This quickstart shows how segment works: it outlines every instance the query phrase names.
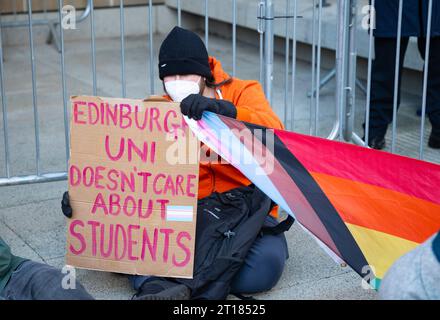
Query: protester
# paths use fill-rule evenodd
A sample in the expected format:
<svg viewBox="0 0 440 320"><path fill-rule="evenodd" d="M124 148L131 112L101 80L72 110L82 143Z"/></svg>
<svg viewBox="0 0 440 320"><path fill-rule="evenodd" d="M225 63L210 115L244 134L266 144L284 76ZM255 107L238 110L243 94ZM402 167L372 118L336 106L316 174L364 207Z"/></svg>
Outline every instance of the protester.
<svg viewBox="0 0 440 320"><path fill-rule="evenodd" d="M209 111L239 120L272 128L283 129L283 125L270 106L264 95L261 85L256 81L242 80L230 77L222 68L221 63L213 57L208 56L207 50L203 42L197 34L176 26L167 36L160 47L159 58L159 77L163 81L166 98L171 101L181 102L181 110L183 114L196 120L200 120L204 111ZM232 293L253 293L270 290L278 281L281 276L288 255L287 244L284 234L274 235L269 234L257 238L250 250L243 265L234 279L232 286ZM214 192L222 193L238 187L251 185L250 181L231 165L223 162L211 161L207 163L200 162L198 199L206 198ZM136 297L140 299L188 299L190 292L184 285L177 285L163 279L141 276L132 276L131 280L137 293ZM69 217L72 215L67 192L63 198L62 206L64 214ZM270 226L276 225L277 207L268 215L266 224Z"/></svg>
<svg viewBox="0 0 440 320"><path fill-rule="evenodd" d="M62 285L63 279L66 275L62 271L51 266L13 255L9 247L0 236L0 299L13 300L89 300L93 298L76 279L74 284L70 283L65 289Z"/></svg>
<svg viewBox="0 0 440 320"><path fill-rule="evenodd" d="M369 146L376 149L383 149L385 145L385 136L388 125L392 122L393 114L394 88L397 40L399 0L389 0L385 1L376 1L375 9L376 13L376 27L374 31L375 57L372 68L371 99L371 106L369 128ZM428 146L436 149L440 149L440 22L437 18L440 14L440 3L432 1L432 24L428 67L427 98L427 107L426 112L432 125ZM425 56L425 50L427 30L428 1L416 0L404 0L403 8L398 89L398 106L400 102L401 76L405 55L410 37L417 37L419 52L423 60Z"/></svg>
<svg viewBox="0 0 440 320"><path fill-rule="evenodd" d="M386 274L380 286L379 295L380 299L393 300L440 300L440 232L422 244L396 261Z"/></svg>

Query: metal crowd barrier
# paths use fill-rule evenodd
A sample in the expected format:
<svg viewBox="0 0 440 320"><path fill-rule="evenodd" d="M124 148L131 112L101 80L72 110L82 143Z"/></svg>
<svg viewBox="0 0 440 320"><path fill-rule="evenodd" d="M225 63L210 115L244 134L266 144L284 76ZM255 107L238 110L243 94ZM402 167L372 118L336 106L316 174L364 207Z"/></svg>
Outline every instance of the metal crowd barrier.
<svg viewBox="0 0 440 320"><path fill-rule="evenodd" d="M49 44L53 38L56 47L60 53L61 47L61 42L58 34L56 30L56 27L59 23L58 19L35 19L31 21L33 26L42 25L47 25L49 29L50 35L48 42ZM15 5L13 8L14 21L6 21L1 23L1 27L5 28L29 27L29 20L17 20L17 11ZM84 10L80 16L76 17L76 22L79 23L85 20L89 15L91 11L92 7L92 0L87 0L87 2Z"/></svg>
<svg viewBox="0 0 440 320"><path fill-rule="evenodd" d="M312 80L311 89L308 95L310 99L310 112L309 135L320 135L319 128L321 103L319 90L335 77L336 81L335 106L335 117L333 127L327 139L352 142L361 146L368 146L371 100L372 67L373 59L373 27L375 23L375 9L376 0L371 0L369 13L370 17L370 23L364 31L368 33L368 62L366 88L357 77L358 37L358 13L359 5L365 5L369 2L356 0L337 0L337 35L335 67L322 78L321 71L323 7L330 5L326 1L322 0L307 1L312 9L312 39L311 74ZM295 122L295 98L297 94L295 87L296 68L297 26L298 17L297 10L299 0L286 0L286 17L292 18L285 22L285 42L284 109L284 123L290 123L288 129L292 130ZM265 23L260 23L258 29L264 41L260 40L260 63L261 67L260 80L264 85L266 95L271 102L273 91L272 87L273 79L273 45L274 31L273 24L276 19L273 7L275 1L267 0L259 2L259 19ZM432 29L433 1L429 0L428 5L426 43L423 72L422 113L420 123L418 158L423 160L425 151L424 135L425 131L425 119L427 103L427 84L429 69L430 42ZM391 133L391 152L396 154L397 128L398 88L402 24L403 0L399 0L399 8L396 34L397 38L393 100L393 119L390 127ZM355 132L354 123L356 115L356 87L366 95L365 114L365 134ZM291 87L288 88L289 78L287 70L289 69L289 54L292 58L291 65ZM292 54L290 50L290 40L292 44Z"/></svg>
<svg viewBox="0 0 440 320"><path fill-rule="evenodd" d="M356 49L355 28L351 28L349 23L344 25L350 35L349 39L346 39L341 36L339 42L348 41L350 46L349 54L353 60L349 66L347 71L343 70L341 62L339 71L342 78L348 76L350 80L347 82L341 82L338 87L342 95L340 108L343 121L341 128L344 134L345 141L353 141L358 144L368 146L371 102L371 86L372 80L373 34L372 26L375 25L370 22L369 27L368 72L367 78L365 124L365 139L363 142L353 131L352 125L354 114L351 103L350 94L354 93L354 85L353 78L356 74ZM427 108L427 88L429 68L429 62L430 46L432 26L432 15L433 1L429 0L426 33L426 42L423 72L422 112L420 123L419 146L418 156L422 161L424 158L425 146L424 141L426 106ZM397 129L397 117L399 86L399 77L400 55L402 36L403 4L403 0L399 0L398 18L397 25L397 42L395 60L394 91L393 94L393 113L391 129L391 152L396 153ZM356 10L357 0L339 1L340 9L339 13L351 16L350 20L356 19ZM371 7L375 9L376 0L371 0ZM349 99L345 104L343 98Z"/></svg>
<svg viewBox="0 0 440 320"><path fill-rule="evenodd" d="M260 81L263 85L267 98L272 104L273 78L274 40L274 22L283 19L285 24L284 75L284 122L289 130L294 130L295 118L296 79L297 69L298 19L303 17L298 12L298 5L300 1L296 0L285 0L285 14L280 16L275 16L274 11L274 1L270 0L260 1L258 12L259 23L258 28L260 35ZM319 135L320 95L319 89L327 83L336 75L336 68L321 80L322 20L322 8L330 5L327 1L323 0L306 1L312 8L312 42L311 73L312 77L311 90L309 94L310 102L309 135ZM332 131L328 137L330 139L334 139L338 136L340 124L339 115L335 120ZM289 80L289 69L292 77Z"/></svg>
<svg viewBox="0 0 440 320"><path fill-rule="evenodd" d="M28 21L0 22L0 80L2 99L5 169L5 176L0 178L0 186L53 181L66 179L66 172L56 172L46 173L41 171L39 117L36 87L33 27L37 25L61 26L63 0L58 0L58 20L32 20L32 1L28 0ZM323 8L329 4L323 0L306 1L313 6L312 51L311 63L312 81L310 95L310 113L309 134L319 135L320 112L321 108L320 90L334 75L336 79L335 107L335 117L332 129L327 138L350 141L363 146L368 145L368 134L371 96L372 56L373 32L369 37L368 69L366 95L366 130L365 141L354 132L355 102L355 88L361 84L356 77L357 58L356 37L357 8L358 0L337 0L337 36L335 68L322 78L321 73ZM9 154L10 148L8 137L8 109L4 81L3 51L1 35L2 28L19 27L27 26L29 30L29 38L33 96L32 101L35 133L36 169L34 175L22 176L11 176L10 169L11 163ZM285 18L285 39L284 108L285 122L289 121L290 125L287 129L293 130L295 121L295 112L298 30L298 0L285 0L285 15L275 17L274 0L262 0L257 6L256 21L260 45L260 79L269 102L273 102L274 56L274 22ZM69 133L68 102L66 82L64 31L60 26L59 33L60 71L61 75L64 116L66 163L69 157ZM420 136L419 158L423 159L424 150L423 139L425 124L428 64L432 15L432 0L429 0L429 10L423 85L423 97ZM77 22L90 18L92 74L93 95L97 93L96 44L94 9L94 0L88 0L86 10L77 18ZM148 0L148 17L149 31L148 35L149 51L147 64L150 83L150 94L155 94L155 65L153 33L153 7L152 0ZM125 23L124 0L120 0L120 17L121 95L126 98L125 49ZM237 37L237 0L232 0L232 76L236 75ZM394 95L392 133L392 152L395 152L397 119L398 68L396 68ZM209 49L209 0L204 0L205 42ZM177 10L177 25L182 26L182 0L176 0ZM402 16L403 0L399 0L398 36L402 29ZM400 51L401 40L399 36L396 54ZM399 66L398 53L395 66ZM289 70L292 76L289 80ZM372 0L373 7L376 0Z"/></svg>
<svg viewBox="0 0 440 320"><path fill-rule="evenodd" d="M67 172L54 172L46 173L41 171L40 139L39 116L36 89L36 64L34 52L34 43L33 26L38 25L48 25L55 38L59 49L61 63L60 68L61 76L64 114L65 144L66 163L68 163L69 155L69 134L68 101L66 82L64 29L60 27L59 34L54 33L56 24L61 26L63 16L62 12L63 0L58 0L58 20L37 20L32 18L32 0L27 0L28 8L28 21L12 21L2 22L0 17L0 82L2 98L2 104L5 166L5 176L0 178L0 186L4 186L65 180L67 176ZM10 169L11 164L10 157L10 147L8 137L8 111L4 80L3 51L1 35L2 28L23 27L28 27L29 35L30 55L33 93L32 98L33 112L35 133L36 167L35 174L23 176L11 176ZM96 40L94 10L94 0L88 0L87 5L81 16L77 17L77 24L90 16L91 47L92 73L92 84L93 94L97 95ZM147 0L149 30L148 35L149 51L147 64L150 83L149 94L155 94L155 65L153 33L153 5L152 0ZM125 54L125 23L124 0L120 0L120 41L121 63L121 87L122 97L126 97ZM232 45L233 57L232 76L236 71L236 28L237 4L236 0L232 0L233 12L233 26ZM205 38L206 46L209 47L209 1L205 0ZM182 26L182 17L181 0L176 0L177 6L177 25Z"/></svg>
<svg viewBox="0 0 440 320"><path fill-rule="evenodd" d="M34 44L33 27L36 25L48 25L55 40L58 36L55 31L58 24L59 26L59 41L55 41L59 50L61 58L61 68L63 99L64 116L66 155L66 164L69 157L69 136L68 107L66 85L65 60L64 39L64 32L62 26L62 14L63 0L58 0L58 19L54 20L43 19L35 20L32 17L32 0L27 0L28 12L28 19L2 22L0 17L0 82L2 98L3 129L4 145L5 169L5 177L0 177L0 186L65 180L67 177L67 172L57 172L43 173L41 170L39 114L38 110L36 74L36 64L34 52ZM11 176L10 169L11 164L10 157L10 148L8 136L8 115L7 98L5 90L3 52L2 28L15 28L17 27L28 27L32 81L32 101L34 122L36 158L35 156L36 169L35 174L24 176ZM90 15L93 22L93 0L87 0L87 4L82 14L75 19L77 23L84 21ZM94 91L96 94L96 67L94 63L93 71L94 83ZM92 21L92 45L94 49L94 27ZM95 58L95 51L93 55Z"/></svg>

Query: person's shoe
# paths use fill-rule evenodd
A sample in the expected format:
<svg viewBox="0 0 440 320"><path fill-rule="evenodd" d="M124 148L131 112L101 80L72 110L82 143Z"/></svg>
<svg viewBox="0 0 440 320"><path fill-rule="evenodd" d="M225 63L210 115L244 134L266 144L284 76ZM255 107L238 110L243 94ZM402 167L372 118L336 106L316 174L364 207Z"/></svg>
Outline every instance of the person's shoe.
<svg viewBox="0 0 440 320"><path fill-rule="evenodd" d="M436 135L432 130L430 136L428 143L428 146L431 148L436 149L440 149L440 135Z"/></svg>
<svg viewBox="0 0 440 320"><path fill-rule="evenodd" d="M190 300L190 290L187 286L169 281L161 279L156 279L158 280L148 281L143 284L139 290L138 293L133 296L133 300Z"/></svg>
<svg viewBox="0 0 440 320"><path fill-rule="evenodd" d="M385 139L384 137L376 136L378 137L373 137L369 142L368 144L369 146L370 147L377 150L381 150L384 149L385 145Z"/></svg>

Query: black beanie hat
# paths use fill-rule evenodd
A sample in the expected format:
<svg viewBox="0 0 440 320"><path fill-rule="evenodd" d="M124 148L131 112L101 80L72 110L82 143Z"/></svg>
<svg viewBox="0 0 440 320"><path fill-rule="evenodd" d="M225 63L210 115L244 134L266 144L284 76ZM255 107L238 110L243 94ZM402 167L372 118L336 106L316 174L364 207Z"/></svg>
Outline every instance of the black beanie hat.
<svg viewBox="0 0 440 320"><path fill-rule="evenodd" d="M195 74L200 75L208 79L212 79L212 75L209 64L209 59L207 50L203 42L198 35L188 30L176 26L167 36L160 47L159 56L159 76L162 81L164 77L171 75L176 75Z"/></svg>

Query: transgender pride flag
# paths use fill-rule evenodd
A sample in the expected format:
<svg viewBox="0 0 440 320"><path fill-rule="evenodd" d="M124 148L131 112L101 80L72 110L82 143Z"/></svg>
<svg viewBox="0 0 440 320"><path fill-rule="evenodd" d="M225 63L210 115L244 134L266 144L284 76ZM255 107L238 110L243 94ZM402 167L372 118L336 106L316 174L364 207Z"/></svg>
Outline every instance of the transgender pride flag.
<svg viewBox="0 0 440 320"><path fill-rule="evenodd" d="M187 120L188 125L202 142L233 165L289 214L293 216L337 261L343 260L362 276L373 271L375 278L369 284L377 288L386 271L400 257L426 240L440 229L440 166L434 164L344 143L253 125L205 111L201 121ZM244 143L243 132L247 132L253 137L251 145Z"/></svg>
<svg viewBox="0 0 440 320"><path fill-rule="evenodd" d="M193 206L170 206L170 205L166 207L166 219L167 221L188 222L192 222L193 220L194 210Z"/></svg>

